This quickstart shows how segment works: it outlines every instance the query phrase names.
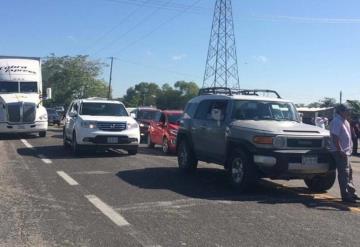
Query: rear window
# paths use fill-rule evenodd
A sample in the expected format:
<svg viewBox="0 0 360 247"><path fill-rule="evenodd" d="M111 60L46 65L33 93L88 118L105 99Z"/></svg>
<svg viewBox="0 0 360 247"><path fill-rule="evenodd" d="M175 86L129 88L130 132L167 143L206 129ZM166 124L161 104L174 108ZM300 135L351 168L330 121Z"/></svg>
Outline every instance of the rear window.
<svg viewBox="0 0 360 247"><path fill-rule="evenodd" d="M155 120L156 116L159 111L153 110L139 110L136 117L138 118L136 119L143 120Z"/></svg>

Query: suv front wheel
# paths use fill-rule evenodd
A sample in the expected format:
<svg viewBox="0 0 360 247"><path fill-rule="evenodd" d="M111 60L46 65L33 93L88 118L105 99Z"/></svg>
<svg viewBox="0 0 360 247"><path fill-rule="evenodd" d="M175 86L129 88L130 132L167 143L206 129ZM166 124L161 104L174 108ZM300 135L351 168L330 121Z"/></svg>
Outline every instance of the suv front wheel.
<svg viewBox="0 0 360 247"><path fill-rule="evenodd" d="M313 177L308 179L304 179L305 184L306 184L310 191L315 192L325 192L331 188L334 184L336 179L336 174L335 170L333 171L331 171L324 175L317 175Z"/></svg>
<svg viewBox="0 0 360 247"><path fill-rule="evenodd" d="M187 141L184 140L180 143L178 151L178 165L181 171L187 172L191 172L195 171L197 167L198 161L195 156L189 145Z"/></svg>
<svg viewBox="0 0 360 247"><path fill-rule="evenodd" d="M249 158L247 154L240 150L234 153L231 157L229 161L229 164L227 168L229 176L231 183L237 190L241 192L246 190L250 188L251 186L255 184L256 180L256 168L255 170L254 164L251 163Z"/></svg>

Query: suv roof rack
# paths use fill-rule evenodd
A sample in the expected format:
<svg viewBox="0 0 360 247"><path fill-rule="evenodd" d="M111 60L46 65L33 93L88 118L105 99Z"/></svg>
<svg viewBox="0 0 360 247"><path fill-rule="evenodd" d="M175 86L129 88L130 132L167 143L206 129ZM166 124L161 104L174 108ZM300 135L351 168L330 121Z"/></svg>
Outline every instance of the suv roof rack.
<svg viewBox="0 0 360 247"><path fill-rule="evenodd" d="M199 90L199 96L202 95L217 95L215 94L231 96L236 95L244 95L259 96L266 94L272 94L276 96L276 98L282 99L281 98L281 96L275 90L261 89L232 89L225 87L211 87L207 88L203 88Z"/></svg>

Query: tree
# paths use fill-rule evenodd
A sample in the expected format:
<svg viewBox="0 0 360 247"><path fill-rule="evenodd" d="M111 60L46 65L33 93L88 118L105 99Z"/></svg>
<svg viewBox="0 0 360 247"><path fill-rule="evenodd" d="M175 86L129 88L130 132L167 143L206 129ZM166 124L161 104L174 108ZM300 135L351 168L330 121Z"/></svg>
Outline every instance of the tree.
<svg viewBox="0 0 360 247"><path fill-rule="evenodd" d="M142 83L137 84L133 87L130 87L127 91L126 95L124 95L123 100L124 98L124 103L127 107L148 106L152 106L156 105L156 99L160 92L161 91L159 87L156 83L140 82Z"/></svg>
<svg viewBox="0 0 360 247"><path fill-rule="evenodd" d="M310 103L308 106L308 107L321 108L335 107L337 103L336 104L336 99L327 97L324 98L316 102Z"/></svg>
<svg viewBox="0 0 360 247"><path fill-rule="evenodd" d="M360 118L360 101L356 100L347 100L347 104L350 106L353 119L354 118Z"/></svg>
<svg viewBox="0 0 360 247"><path fill-rule="evenodd" d="M88 56L80 56L73 57L69 56L57 57L53 54L44 60L42 67L42 72L44 88L52 88L53 96L52 100L48 102L44 102L48 105L61 105L68 106L71 102L73 100L77 98L100 97L107 98L108 88L107 84L104 80L98 79L105 64L96 61L89 60Z"/></svg>

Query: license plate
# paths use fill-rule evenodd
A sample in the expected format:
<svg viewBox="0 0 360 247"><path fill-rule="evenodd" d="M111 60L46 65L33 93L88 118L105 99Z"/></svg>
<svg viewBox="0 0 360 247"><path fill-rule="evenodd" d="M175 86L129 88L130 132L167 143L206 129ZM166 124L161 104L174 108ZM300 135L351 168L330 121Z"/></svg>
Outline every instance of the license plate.
<svg viewBox="0 0 360 247"><path fill-rule="evenodd" d="M117 144L118 142L118 137L108 137L107 139L107 143L112 144Z"/></svg>
<svg viewBox="0 0 360 247"><path fill-rule="evenodd" d="M318 157L316 156L303 156L302 159L302 164L305 166L309 166L316 165L318 162Z"/></svg>
<svg viewBox="0 0 360 247"><path fill-rule="evenodd" d="M18 125L18 129L25 129L25 126L23 125Z"/></svg>

